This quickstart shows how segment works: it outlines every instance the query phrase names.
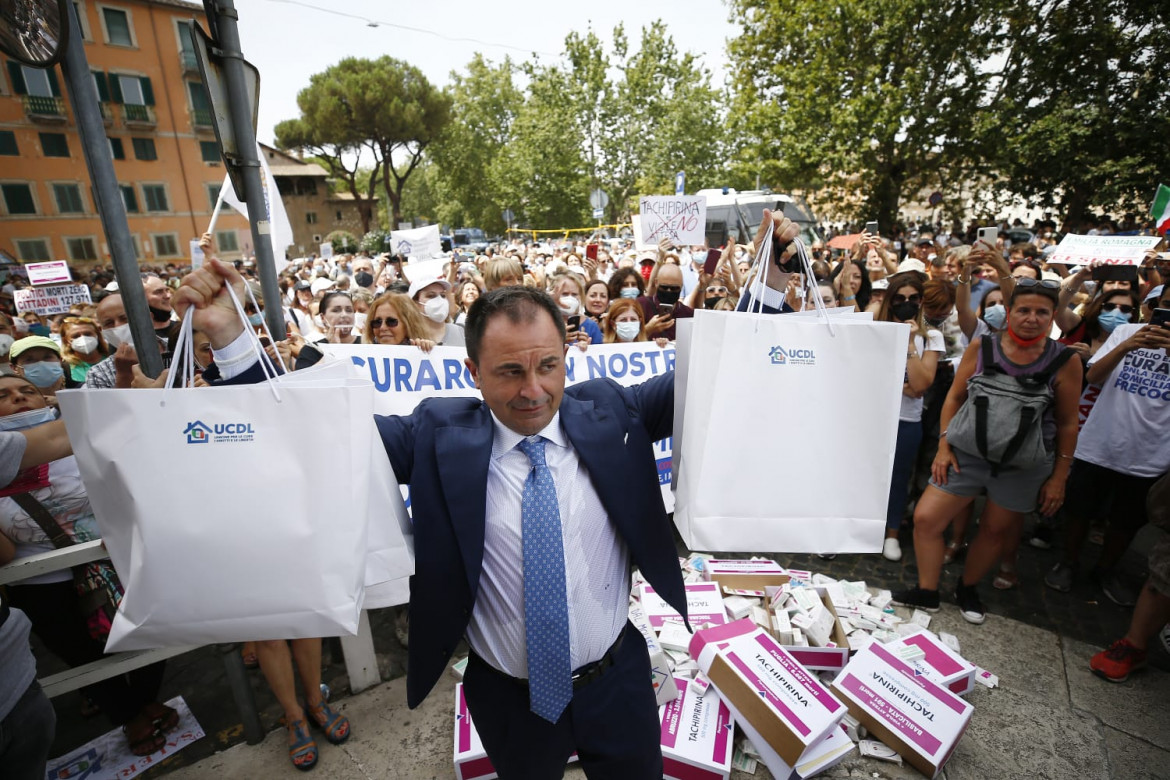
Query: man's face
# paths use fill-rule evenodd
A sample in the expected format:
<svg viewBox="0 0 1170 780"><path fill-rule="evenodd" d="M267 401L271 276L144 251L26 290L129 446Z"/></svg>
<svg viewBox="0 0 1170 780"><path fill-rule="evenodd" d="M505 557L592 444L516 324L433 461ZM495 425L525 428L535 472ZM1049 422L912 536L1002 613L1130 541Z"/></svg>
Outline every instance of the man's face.
<svg viewBox="0 0 1170 780"><path fill-rule="evenodd" d="M172 311L171 301L172 293L171 289L158 277L148 277L143 283L145 295L147 299L148 305L161 310Z"/></svg>
<svg viewBox="0 0 1170 780"><path fill-rule="evenodd" d="M565 347L557 327L546 311L534 311L532 322L513 323L506 315L499 314L488 321L481 340L478 365L467 358L466 365L490 409L503 424L516 433L526 436L534 435L547 426L558 409L564 392L565 378Z"/></svg>
<svg viewBox="0 0 1170 780"><path fill-rule="evenodd" d="M373 274L373 266L371 260L367 258L357 258L352 265L352 272L354 276L363 271L368 273Z"/></svg>
<svg viewBox="0 0 1170 780"><path fill-rule="evenodd" d="M677 265L668 265L662 266L659 270L657 279L658 283L658 290L665 292L673 292L681 295L683 280L681 271ZM679 297L675 296L675 301Z"/></svg>

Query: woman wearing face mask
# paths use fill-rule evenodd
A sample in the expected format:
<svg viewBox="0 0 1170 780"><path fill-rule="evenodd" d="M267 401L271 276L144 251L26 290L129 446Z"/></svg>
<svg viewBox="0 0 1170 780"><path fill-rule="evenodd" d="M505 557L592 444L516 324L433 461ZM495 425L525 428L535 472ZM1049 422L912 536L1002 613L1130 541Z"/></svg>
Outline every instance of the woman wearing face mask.
<svg viewBox="0 0 1170 780"><path fill-rule="evenodd" d="M922 435L923 396L933 383L940 357L946 350L941 332L926 326L922 308L924 285L920 275L914 272L896 274L890 279L889 292L877 317L879 321L911 324L910 337L907 352L906 367L891 485L887 508L886 533L882 554L887 560L898 561L902 556L898 534L907 503L909 483Z"/></svg>
<svg viewBox="0 0 1170 780"><path fill-rule="evenodd" d="M51 337L51 329L43 317L33 312L26 312L20 316L27 323L29 335Z"/></svg>
<svg viewBox="0 0 1170 780"><path fill-rule="evenodd" d="M647 333L646 326L640 306L633 300L621 299L614 302L604 323L603 342L607 344L618 343L645 342L651 340ZM669 342L662 337L653 340L661 347L665 347Z"/></svg>
<svg viewBox="0 0 1170 780"><path fill-rule="evenodd" d="M1073 331L1059 341L1075 351L1086 365L1100 349L1118 325L1136 322L1140 319L1140 303L1138 294L1132 290L1114 289L1094 297L1087 306L1080 323Z"/></svg>
<svg viewBox="0 0 1170 780"><path fill-rule="evenodd" d="M74 456L69 456L22 472L0 492L0 564L55 550L54 536L62 546L101 538ZM29 577L9 586L10 604L26 613L43 645L71 668L102 659L114 602L98 609L84 606L71 569ZM121 726L133 753L146 756L166 745L165 733L178 726L178 713L157 701L165 664L158 663L87 686L82 690L115 725ZM0 430L25 430L53 421L56 415L41 392L22 377L0 377ZM86 582L109 581L112 589L121 590L109 565L90 564L84 568Z"/></svg>
<svg viewBox="0 0 1170 780"><path fill-rule="evenodd" d="M452 310L451 285L444 279L433 280L417 279L410 284L408 296L412 299L423 316L425 331L421 336L440 345L453 346L465 346L465 341L462 327L448 321Z"/></svg>
<svg viewBox="0 0 1170 780"><path fill-rule="evenodd" d="M571 272L552 278L550 294L557 303L566 321L567 335L567 342L581 346L602 343L602 333L596 322L583 314L584 285L580 278Z"/></svg>
<svg viewBox="0 0 1170 780"><path fill-rule="evenodd" d="M65 370L61 357L61 347L50 338L42 336L29 336L15 341L10 350L12 364L17 374L26 378L47 396L53 396L59 389L78 387L79 383L74 382Z"/></svg>
<svg viewBox="0 0 1170 780"><path fill-rule="evenodd" d="M63 355L72 380L80 384L84 382L89 370L108 355L110 350L98 328L98 322L88 317L71 317L66 318L62 324L62 339Z"/></svg>
<svg viewBox="0 0 1170 780"><path fill-rule="evenodd" d="M962 337L961 344L964 350L970 342L987 335L1000 332L1006 323L1007 315L1004 293L998 286L993 286L985 294L979 305L977 311L973 311L957 302L956 307Z"/></svg>
<svg viewBox="0 0 1170 780"><path fill-rule="evenodd" d="M615 301L621 298L636 299L644 294L645 286L645 281L640 273L632 268L618 268L611 276L607 283L609 288L609 300Z"/></svg>

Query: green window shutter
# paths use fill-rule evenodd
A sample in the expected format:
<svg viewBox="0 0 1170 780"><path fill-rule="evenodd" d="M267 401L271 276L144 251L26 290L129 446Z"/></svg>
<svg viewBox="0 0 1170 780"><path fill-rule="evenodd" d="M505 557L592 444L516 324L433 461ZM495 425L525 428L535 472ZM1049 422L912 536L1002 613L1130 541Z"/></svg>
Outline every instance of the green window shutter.
<svg viewBox="0 0 1170 780"><path fill-rule="evenodd" d="M122 104L124 101L120 84L120 77L116 74L110 74L109 79L110 96L113 103Z"/></svg>
<svg viewBox="0 0 1170 780"><path fill-rule="evenodd" d="M105 73L101 71L92 71L100 102L109 102L110 98L109 86L107 77Z"/></svg>
<svg viewBox="0 0 1170 780"><path fill-rule="evenodd" d="M27 89L23 74L21 64L11 60L7 62L10 78L12 82L15 93L19 95L27 95Z"/></svg>
<svg viewBox="0 0 1170 780"><path fill-rule="evenodd" d="M52 96L57 97L61 97L61 92L57 77L56 78L55 68L47 68L46 72Z"/></svg>
<svg viewBox="0 0 1170 780"><path fill-rule="evenodd" d="M155 103L153 91L149 77L141 77L140 79L144 103L148 106L153 106Z"/></svg>

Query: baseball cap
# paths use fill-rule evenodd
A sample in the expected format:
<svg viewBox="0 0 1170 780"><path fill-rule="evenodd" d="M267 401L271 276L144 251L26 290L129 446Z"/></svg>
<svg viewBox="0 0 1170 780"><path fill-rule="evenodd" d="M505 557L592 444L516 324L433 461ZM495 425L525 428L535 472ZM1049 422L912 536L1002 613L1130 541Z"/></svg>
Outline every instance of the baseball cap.
<svg viewBox="0 0 1170 780"><path fill-rule="evenodd" d="M314 295L329 289L333 287L335 283L331 280L325 277L318 277L311 282L310 288Z"/></svg>
<svg viewBox="0 0 1170 780"><path fill-rule="evenodd" d="M926 268L923 262L914 258L907 258L900 263L896 270L897 273L901 273L911 271L922 273L926 273Z"/></svg>
<svg viewBox="0 0 1170 780"><path fill-rule="evenodd" d="M411 282L408 293L408 297L412 299L423 289L428 286L434 284L438 284L442 286L444 292L449 291L451 287L450 283L445 279L438 278L432 279L427 279L416 279Z"/></svg>
<svg viewBox="0 0 1170 780"><path fill-rule="evenodd" d="M294 285L294 290L298 291L311 289L311 284L309 281L301 280Z"/></svg>
<svg viewBox="0 0 1170 780"><path fill-rule="evenodd" d="M1144 303L1147 303L1159 300L1164 290L1164 285L1159 285L1150 290L1143 300Z"/></svg>
<svg viewBox="0 0 1170 780"><path fill-rule="evenodd" d="M15 360L19 355L28 350L34 348L47 348L59 355L61 354L61 348L55 341L50 338L43 336L32 335L16 340L13 344L9 351L9 356L11 360Z"/></svg>

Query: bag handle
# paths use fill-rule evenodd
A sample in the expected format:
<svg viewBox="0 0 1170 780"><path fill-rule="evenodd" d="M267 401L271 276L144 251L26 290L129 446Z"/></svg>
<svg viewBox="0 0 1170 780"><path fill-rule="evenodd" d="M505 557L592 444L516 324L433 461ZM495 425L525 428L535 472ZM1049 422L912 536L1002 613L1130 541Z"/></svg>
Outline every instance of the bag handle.
<svg viewBox="0 0 1170 780"><path fill-rule="evenodd" d="M763 293L766 288L766 279L768 265L771 261L773 240L770 232L767 240L763 241L749 270L750 282L747 286L747 293L754 296L756 311L752 312L752 306L748 305L747 313L753 313L758 316L763 314ZM815 275L812 270L810 259L803 241L798 236L793 239L797 256L806 280L815 280ZM831 336L836 336L832 320L829 316L818 286L814 284L811 288L814 304L819 316L828 327ZM758 295L753 292L758 290Z"/></svg>
<svg viewBox="0 0 1170 780"><path fill-rule="evenodd" d="M21 493L10 496L40 527L56 548L60 549L73 546L75 542L69 537L49 511L30 493Z"/></svg>

